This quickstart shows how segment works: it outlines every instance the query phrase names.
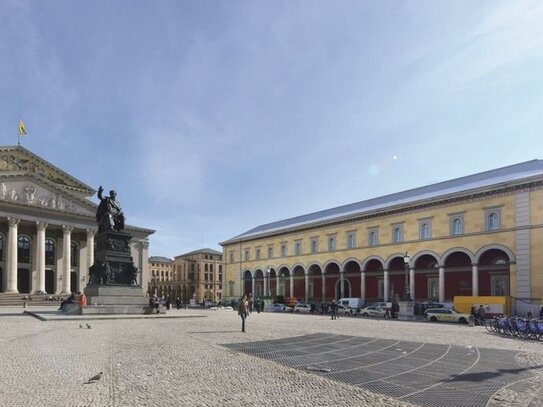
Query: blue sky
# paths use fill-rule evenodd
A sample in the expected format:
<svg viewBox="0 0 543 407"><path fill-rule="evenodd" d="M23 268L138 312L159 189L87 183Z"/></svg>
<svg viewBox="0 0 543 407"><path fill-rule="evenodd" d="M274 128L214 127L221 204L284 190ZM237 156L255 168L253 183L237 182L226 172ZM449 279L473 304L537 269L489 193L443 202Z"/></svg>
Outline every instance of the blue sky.
<svg viewBox="0 0 543 407"><path fill-rule="evenodd" d="M235 1L133 1L46 1L3 0L0 4L0 133L3 145L16 145L19 114L30 132L21 144L94 188L116 189L128 223L158 230L151 238L150 254L171 257L205 246L220 250L218 243L262 224L528 160L543 157L543 1L515 1Z"/></svg>

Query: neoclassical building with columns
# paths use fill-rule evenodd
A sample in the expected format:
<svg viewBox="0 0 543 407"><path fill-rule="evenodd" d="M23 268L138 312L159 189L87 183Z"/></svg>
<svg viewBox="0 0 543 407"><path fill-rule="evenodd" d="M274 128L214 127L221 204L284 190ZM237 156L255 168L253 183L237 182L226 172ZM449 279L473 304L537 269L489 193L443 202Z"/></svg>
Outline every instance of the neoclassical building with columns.
<svg viewBox="0 0 543 407"><path fill-rule="evenodd" d="M468 176L259 226L221 243L225 265L225 297L232 298L247 293L272 296L281 295L308 302L330 301L342 297L360 297L369 302L378 300L387 301L404 292L407 283L412 297L417 301L452 301L455 296L508 296L525 303L540 304L543 296L543 160L533 160Z"/></svg>
<svg viewBox="0 0 543 407"><path fill-rule="evenodd" d="M50 294L63 294L82 291L88 281L88 269L94 262L94 239L97 229L95 214L98 205L89 199L95 194L95 190L21 146L0 146L0 293L25 293L46 292ZM135 266L141 271L140 278L142 287L146 287L148 276L148 257L149 237L153 230L126 225L125 231L132 235L131 250Z"/></svg>

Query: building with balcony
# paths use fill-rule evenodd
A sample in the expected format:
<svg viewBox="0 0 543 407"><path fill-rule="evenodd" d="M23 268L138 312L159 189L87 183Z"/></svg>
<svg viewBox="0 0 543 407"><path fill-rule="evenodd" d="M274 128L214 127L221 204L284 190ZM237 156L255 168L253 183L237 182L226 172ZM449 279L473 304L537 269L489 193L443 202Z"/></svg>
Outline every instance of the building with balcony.
<svg viewBox="0 0 543 407"><path fill-rule="evenodd" d="M232 298L248 292L257 297L262 295L295 297L303 301L323 302L345 297L360 297L368 301L388 301L405 292L407 287L415 301L450 301L456 296L510 296L521 302L540 304L543 294L543 160L533 160L464 177L258 226L221 243L225 264L225 298Z"/></svg>

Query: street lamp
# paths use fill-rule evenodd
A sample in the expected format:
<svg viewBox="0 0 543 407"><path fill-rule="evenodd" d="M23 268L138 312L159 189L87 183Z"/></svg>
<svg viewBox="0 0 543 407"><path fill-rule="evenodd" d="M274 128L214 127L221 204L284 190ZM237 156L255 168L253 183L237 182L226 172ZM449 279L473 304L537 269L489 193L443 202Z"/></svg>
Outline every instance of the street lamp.
<svg viewBox="0 0 543 407"><path fill-rule="evenodd" d="M406 252L403 258L404 260L405 277L405 281L403 297L403 301L412 301L410 292L408 275L409 271L409 268L410 258L407 252Z"/></svg>

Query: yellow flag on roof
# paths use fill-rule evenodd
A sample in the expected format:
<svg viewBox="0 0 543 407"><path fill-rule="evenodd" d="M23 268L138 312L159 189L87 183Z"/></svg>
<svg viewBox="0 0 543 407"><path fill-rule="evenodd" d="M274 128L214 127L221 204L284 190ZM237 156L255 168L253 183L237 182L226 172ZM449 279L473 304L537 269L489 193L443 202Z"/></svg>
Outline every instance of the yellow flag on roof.
<svg viewBox="0 0 543 407"><path fill-rule="evenodd" d="M27 135L27 130L25 125L21 118L19 121L18 129L19 127L19 135Z"/></svg>

